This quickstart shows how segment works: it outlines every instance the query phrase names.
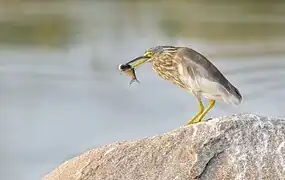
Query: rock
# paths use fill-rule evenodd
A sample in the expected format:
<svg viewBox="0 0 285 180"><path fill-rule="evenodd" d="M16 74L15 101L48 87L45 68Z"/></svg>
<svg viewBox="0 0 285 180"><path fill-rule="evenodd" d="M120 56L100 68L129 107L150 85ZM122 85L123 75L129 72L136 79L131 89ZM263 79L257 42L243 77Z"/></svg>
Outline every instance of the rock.
<svg viewBox="0 0 285 180"><path fill-rule="evenodd" d="M183 127L168 133L135 141L128 141L120 142L104 146L87 152L64 163L57 168L42 179L46 180L190 180L194 179L211 180L227 180L231 179L240 180L256 180L254 179L280 180L285 178L285 121L277 118L262 117L257 115L247 114L240 114L227 117L217 118L209 121L191 125L187 127Z"/></svg>

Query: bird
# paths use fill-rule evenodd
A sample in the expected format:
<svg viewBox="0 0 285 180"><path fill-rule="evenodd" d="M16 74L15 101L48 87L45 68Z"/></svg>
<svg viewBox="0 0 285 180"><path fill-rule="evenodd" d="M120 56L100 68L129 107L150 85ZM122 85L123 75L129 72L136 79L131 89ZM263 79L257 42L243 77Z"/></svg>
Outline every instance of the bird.
<svg viewBox="0 0 285 180"><path fill-rule="evenodd" d="M130 68L134 69L145 63L152 63L152 68L162 79L170 81L175 85L188 91L197 99L199 106L199 110L194 117L185 124L185 126L192 124L201 122L204 117L214 106L217 100L222 101L228 104L237 105L241 104L242 96L240 92L221 72L213 63L200 53L192 48L183 46L172 46L164 45L162 46L155 46L147 49L143 55L127 63ZM206 109L202 101L202 97L209 99L209 103Z"/></svg>

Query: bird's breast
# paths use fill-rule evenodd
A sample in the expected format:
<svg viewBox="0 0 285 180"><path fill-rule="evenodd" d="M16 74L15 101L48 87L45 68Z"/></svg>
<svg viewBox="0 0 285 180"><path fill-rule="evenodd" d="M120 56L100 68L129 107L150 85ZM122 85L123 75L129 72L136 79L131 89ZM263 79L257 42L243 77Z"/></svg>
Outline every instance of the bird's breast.
<svg viewBox="0 0 285 180"><path fill-rule="evenodd" d="M182 88L185 88L185 86L182 82L179 76L178 69L177 71L177 66L174 65L176 64L172 64L171 67L168 63L168 65L166 65L156 62L154 62L152 67L154 71L155 72L163 79L170 81L176 85Z"/></svg>

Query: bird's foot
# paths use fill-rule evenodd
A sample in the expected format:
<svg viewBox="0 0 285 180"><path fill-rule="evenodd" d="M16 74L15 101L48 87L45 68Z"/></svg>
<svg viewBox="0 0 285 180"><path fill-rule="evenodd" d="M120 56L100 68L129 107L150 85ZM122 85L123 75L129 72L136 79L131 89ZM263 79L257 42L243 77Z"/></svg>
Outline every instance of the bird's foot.
<svg viewBox="0 0 285 180"><path fill-rule="evenodd" d="M209 121L213 119L211 116L210 118L206 119L201 119L201 121L197 121L196 119L198 118L190 120L187 124L183 125L186 126L187 126L191 124L194 124L202 122L202 121L205 122Z"/></svg>
<svg viewBox="0 0 285 180"><path fill-rule="evenodd" d="M197 119L194 119L190 120L187 124L183 125L186 126L197 123L199 122L195 120Z"/></svg>

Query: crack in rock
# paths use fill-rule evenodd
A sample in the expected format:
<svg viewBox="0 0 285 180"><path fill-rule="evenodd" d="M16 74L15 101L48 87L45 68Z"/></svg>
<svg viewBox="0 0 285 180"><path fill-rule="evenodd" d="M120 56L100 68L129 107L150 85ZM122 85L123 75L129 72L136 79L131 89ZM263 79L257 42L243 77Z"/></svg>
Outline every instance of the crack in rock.
<svg viewBox="0 0 285 180"><path fill-rule="evenodd" d="M220 155L220 154L224 152L224 149L223 151L215 153L206 163L201 173L195 177L193 178L196 179L201 178L205 172L206 172L208 168L211 163L212 162L214 162L212 161Z"/></svg>

